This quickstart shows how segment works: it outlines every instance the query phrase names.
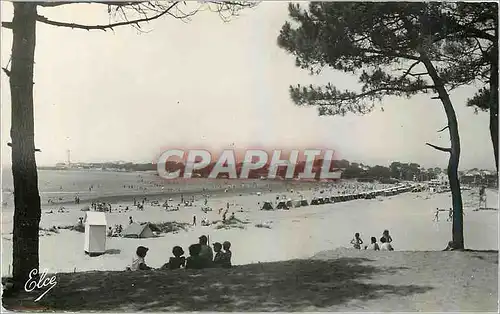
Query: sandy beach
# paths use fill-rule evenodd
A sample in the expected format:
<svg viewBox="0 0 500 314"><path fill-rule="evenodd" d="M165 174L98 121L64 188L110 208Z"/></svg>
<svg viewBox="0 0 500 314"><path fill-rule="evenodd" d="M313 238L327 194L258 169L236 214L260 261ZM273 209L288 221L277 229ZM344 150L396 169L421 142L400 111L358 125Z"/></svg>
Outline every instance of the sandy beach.
<svg viewBox="0 0 500 314"><path fill-rule="evenodd" d="M259 205L268 200L273 201L277 196L298 199L300 194L309 200L319 193L319 189L296 190L286 193L267 192L261 187L259 195L252 189L234 192L211 192L207 204L214 210L204 214L201 209L205 199L198 194L192 207L181 206L178 211L165 211L162 207L150 205L150 201L156 199L161 203L172 196L149 196L143 211L137 210L127 196L121 198L116 195L112 204L113 208L134 208L127 212L114 211L106 214L108 226L121 224L126 228L130 216L136 222L147 222L156 223L173 221L181 223L191 223L193 215L197 217L198 225L172 233L161 234L157 237L138 239L108 237L106 244L107 254L95 257L84 254L84 233L60 229L58 233L41 231L40 246L40 267L52 273L82 271L123 270L131 261L138 245L149 247L147 263L153 267L159 267L169 259L173 245L181 245L186 252L189 245L196 242L200 235L207 235L212 243L216 241L221 242L228 240L232 243L233 264L240 265L261 262L283 261L298 258L308 258L320 252L344 247L348 248L356 231L367 244L371 236L380 237L384 229L389 229L394 240L393 245L397 251L430 251L443 249L450 239L451 222L446 221L447 212L442 212L439 223L432 220L436 208L450 208L451 193L434 194L429 192L407 193L367 200L363 199L348 202L270 211L260 210ZM464 232L466 248L478 250L498 250L498 210L473 211L477 206L477 190L467 190L463 192L464 206ZM43 205L41 229L73 225L86 213L80 210L88 204L83 201L80 205L64 204L66 213L57 213L56 209L63 205ZM12 255L12 211L4 210L2 214L2 276L9 275ZM218 208L225 208L228 202L237 219L243 222L237 228L217 229L217 225L201 226L200 222L205 216L209 221L221 220ZM492 206L498 204L498 192L489 189L487 202ZM360 188L368 188L366 184L357 183ZM338 189L345 184L334 186L333 190ZM181 200L177 197L171 203L177 203ZM46 213L50 207L55 213ZM260 223L268 228L257 227Z"/></svg>

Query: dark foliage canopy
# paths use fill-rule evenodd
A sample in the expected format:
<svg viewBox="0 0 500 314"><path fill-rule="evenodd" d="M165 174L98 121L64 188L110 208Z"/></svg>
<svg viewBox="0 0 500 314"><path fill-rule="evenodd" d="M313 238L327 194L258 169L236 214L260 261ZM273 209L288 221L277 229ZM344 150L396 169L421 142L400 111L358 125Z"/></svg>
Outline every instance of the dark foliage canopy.
<svg viewBox="0 0 500 314"><path fill-rule="evenodd" d="M278 38L278 45L296 57L296 65L317 75L325 67L356 75L361 85L361 90L340 90L331 84L323 86L290 86L291 99L297 104L318 106L320 115L344 115L349 112L364 114L371 111L376 101L380 101L385 96L397 96L410 97L418 93L434 92L433 83L422 64L421 55L423 50L436 66L437 71L448 91L466 84L485 83L489 80L489 71L495 28L497 24L497 3L398 3L368 2L362 3L340 2L312 2L306 11L297 4L289 4L290 21L284 24Z"/></svg>

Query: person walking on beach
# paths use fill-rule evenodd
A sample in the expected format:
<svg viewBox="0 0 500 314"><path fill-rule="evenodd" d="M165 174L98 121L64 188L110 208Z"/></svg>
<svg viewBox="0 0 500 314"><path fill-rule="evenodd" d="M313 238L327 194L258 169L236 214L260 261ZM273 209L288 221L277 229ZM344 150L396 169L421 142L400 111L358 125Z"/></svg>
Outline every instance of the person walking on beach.
<svg viewBox="0 0 500 314"><path fill-rule="evenodd" d="M452 208L449 208L449 211L447 221L452 221L453 219L453 213Z"/></svg>
<svg viewBox="0 0 500 314"><path fill-rule="evenodd" d="M484 203L484 207L482 208L486 208L487 207L486 194L485 188L483 185L480 189L479 194L479 209L483 207L481 207Z"/></svg>
<svg viewBox="0 0 500 314"><path fill-rule="evenodd" d="M433 220L434 221L438 222L439 220L439 208L436 208L436 209Z"/></svg>
<svg viewBox="0 0 500 314"><path fill-rule="evenodd" d="M193 215L193 226L196 226L196 215Z"/></svg>
<svg viewBox="0 0 500 314"><path fill-rule="evenodd" d="M132 216L130 216L129 219L129 224L132 224L133 222Z"/></svg>

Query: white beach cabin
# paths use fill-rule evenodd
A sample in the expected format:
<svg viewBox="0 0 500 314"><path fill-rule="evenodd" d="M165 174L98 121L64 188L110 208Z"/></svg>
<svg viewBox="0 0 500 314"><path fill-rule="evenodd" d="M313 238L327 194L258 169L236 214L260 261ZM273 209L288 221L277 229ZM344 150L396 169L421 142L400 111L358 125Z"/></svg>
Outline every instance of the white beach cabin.
<svg viewBox="0 0 500 314"><path fill-rule="evenodd" d="M106 217L104 212L94 212L90 211L86 212L85 221L85 245L84 249L85 253L91 256L95 256L100 255L105 253L106 237L106 230L107 226Z"/></svg>

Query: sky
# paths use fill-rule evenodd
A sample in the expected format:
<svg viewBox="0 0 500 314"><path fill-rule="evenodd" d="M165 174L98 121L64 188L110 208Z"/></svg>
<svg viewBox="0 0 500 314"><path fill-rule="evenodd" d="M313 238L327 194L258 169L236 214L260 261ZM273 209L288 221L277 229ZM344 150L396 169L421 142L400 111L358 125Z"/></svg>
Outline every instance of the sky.
<svg viewBox="0 0 500 314"><path fill-rule="evenodd" d="M67 150L71 151L71 162L125 161L152 162L163 150L180 147L221 149L233 145L239 148L253 147L305 149L310 148L330 148L336 151L337 157L372 165L389 165L391 161L415 162L425 167L447 167L448 155L425 146L426 142L449 147L448 132L437 133L447 122L441 102L430 99L432 95L422 95L410 98L386 98L372 113L362 116L351 114L341 117L319 117L315 108L295 106L289 97L288 86L296 84L323 84L329 82L342 89L359 89L356 77L326 69L320 76L312 76L306 71L295 67L295 58L277 46L276 40L282 25L287 19L287 2L264 2L226 23L214 12L200 12L187 23L167 16L144 25L144 34L127 25L112 31L88 31L56 27L38 23L35 57L34 97L35 115L35 145L43 151L37 154L37 165L50 165L67 160ZM488 125L488 113L474 114L474 110L465 106L466 100L474 94L475 87L457 89L451 95L458 118L462 149L460 165L461 170L473 168L494 169L494 160ZM110 20L106 6L91 4L72 4L55 8L39 8L39 14L54 20L93 24L106 24ZM1 73L1 134L2 166L10 165L10 150L6 144L10 139L10 96L8 78ZM1 28L1 65L6 66L10 57L12 38L10 30ZM1 21L12 20L12 4L1 1Z"/></svg>

